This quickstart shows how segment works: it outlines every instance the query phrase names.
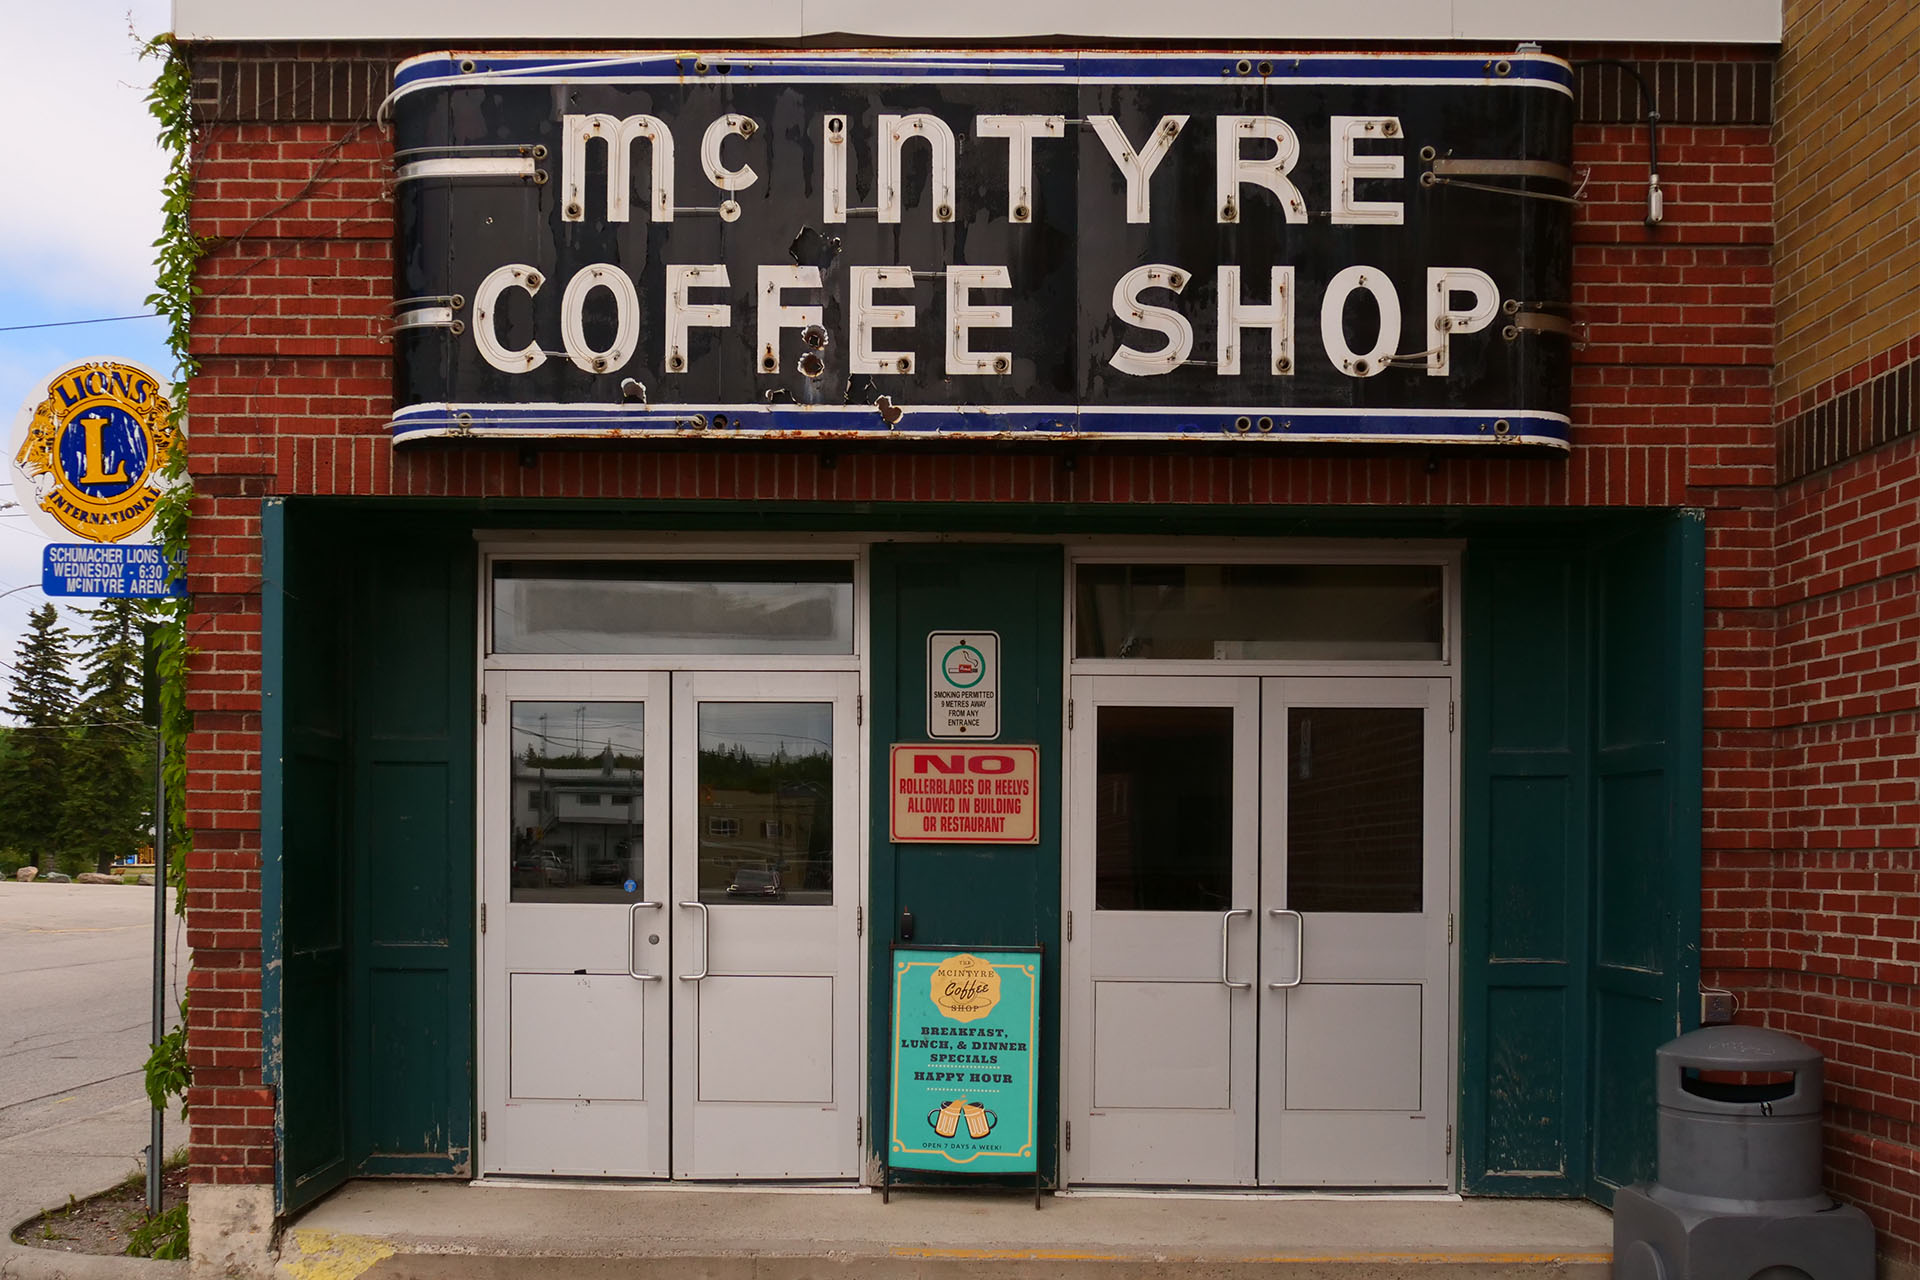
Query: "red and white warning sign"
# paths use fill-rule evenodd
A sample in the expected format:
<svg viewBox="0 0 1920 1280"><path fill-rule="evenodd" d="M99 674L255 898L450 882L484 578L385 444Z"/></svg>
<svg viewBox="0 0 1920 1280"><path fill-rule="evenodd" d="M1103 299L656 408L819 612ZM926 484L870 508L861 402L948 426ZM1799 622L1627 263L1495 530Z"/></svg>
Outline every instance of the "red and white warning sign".
<svg viewBox="0 0 1920 1280"><path fill-rule="evenodd" d="M895 842L1038 844L1039 779L1037 746L999 745L970 747L936 744L892 744L890 762L891 840Z"/></svg>

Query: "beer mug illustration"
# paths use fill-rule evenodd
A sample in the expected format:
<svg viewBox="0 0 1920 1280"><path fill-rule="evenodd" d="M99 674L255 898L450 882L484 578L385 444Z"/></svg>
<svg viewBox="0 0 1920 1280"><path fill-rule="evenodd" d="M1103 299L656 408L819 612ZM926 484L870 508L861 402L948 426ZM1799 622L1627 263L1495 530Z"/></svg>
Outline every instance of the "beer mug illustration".
<svg viewBox="0 0 1920 1280"><path fill-rule="evenodd" d="M968 1105L962 1100L957 1099L947 1102L935 1112L934 1126L935 1132L942 1137L950 1138L955 1136L964 1110Z"/></svg>
<svg viewBox="0 0 1920 1280"><path fill-rule="evenodd" d="M974 1103L965 1103L961 1111L967 1123L969 1136L975 1139L985 1138L992 1127L994 1117L982 1106Z"/></svg>

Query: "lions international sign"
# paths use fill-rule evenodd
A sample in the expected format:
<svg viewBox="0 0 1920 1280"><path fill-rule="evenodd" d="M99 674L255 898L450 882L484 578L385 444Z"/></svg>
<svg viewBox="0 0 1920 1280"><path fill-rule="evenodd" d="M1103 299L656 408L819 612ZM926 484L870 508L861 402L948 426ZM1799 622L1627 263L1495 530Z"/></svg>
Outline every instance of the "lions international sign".
<svg viewBox="0 0 1920 1280"><path fill-rule="evenodd" d="M1570 363L1571 75L1565 62L1542 56L964 53L433 55L402 64L393 104L399 249L394 436L813 437L1094 439L1566 445Z"/></svg>
<svg viewBox="0 0 1920 1280"><path fill-rule="evenodd" d="M119 359L97 359L60 369L35 388L22 409L11 441L16 495L31 518L52 537L81 537L96 542L139 540L152 518L162 487L163 465L173 435L164 384L145 366Z"/></svg>
<svg viewBox="0 0 1920 1280"><path fill-rule="evenodd" d="M165 483L165 464L174 433L165 385L150 369L131 361L104 357L60 368L33 387L21 409L9 442L15 497L31 520L54 542L44 548L42 588L49 596L100 597L160 597L185 593L174 567L150 541L154 514Z"/></svg>

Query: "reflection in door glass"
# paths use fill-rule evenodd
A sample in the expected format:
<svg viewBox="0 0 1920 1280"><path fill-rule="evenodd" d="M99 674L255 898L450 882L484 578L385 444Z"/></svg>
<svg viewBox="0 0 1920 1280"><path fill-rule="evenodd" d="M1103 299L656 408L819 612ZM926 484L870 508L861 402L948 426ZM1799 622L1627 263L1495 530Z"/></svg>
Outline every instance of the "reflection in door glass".
<svg viewBox="0 0 1920 1280"><path fill-rule="evenodd" d="M1294 707L1288 710L1287 786L1287 908L1303 912L1419 912L1422 908L1422 853L1423 709Z"/></svg>
<svg viewBox="0 0 1920 1280"><path fill-rule="evenodd" d="M511 715L511 898L513 902L632 903L646 898L643 867L644 704L607 702L514 702Z"/></svg>
<svg viewBox="0 0 1920 1280"><path fill-rule="evenodd" d="M698 705L698 765L696 819L699 900L707 903L825 905L832 903L832 703L703 702Z"/></svg>
<svg viewBox="0 0 1920 1280"><path fill-rule="evenodd" d="M1224 910L1232 905L1232 746L1234 709L1228 707L1098 707L1097 742L1095 908L1105 910Z"/></svg>

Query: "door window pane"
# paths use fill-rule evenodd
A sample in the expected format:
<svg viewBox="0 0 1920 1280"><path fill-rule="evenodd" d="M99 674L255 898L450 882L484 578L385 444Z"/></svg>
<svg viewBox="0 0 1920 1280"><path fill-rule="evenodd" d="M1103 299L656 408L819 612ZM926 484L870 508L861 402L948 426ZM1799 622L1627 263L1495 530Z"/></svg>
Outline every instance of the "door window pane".
<svg viewBox="0 0 1920 1280"><path fill-rule="evenodd" d="M646 898L643 861L644 703L532 701L511 704L511 901L630 904Z"/></svg>
<svg viewBox="0 0 1920 1280"><path fill-rule="evenodd" d="M1232 905L1232 749L1234 709L1227 707L1144 707L1102 706L1097 709L1096 909L1224 911Z"/></svg>
<svg viewBox="0 0 1920 1280"><path fill-rule="evenodd" d="M1350 708L1294 707L1287 712L1287 907L1300 912L1419 912L1422 908L1423 838L1424 711L1419 708Z"/></svg>
<svg viewBox="0 0 1920 1280"><path fill-rule="evenodd" d="M1083 564L1076 566L1076 657L1191 660L1437 661L1442 657L1443 573L1436 565L1112 564Z"/></svg>
<svg viewBox="0 0 1920 1280"><path fill-rule="evenodd" d="M698 705L697 811L699 900L705 903L827 905L833 901L833 814L832 703L703 702Z"/></svg>
<svg viewBox="0 0 1920 1280"><path fill-rule="evenodd" d="M492 643L496 653L662 654L849 654L853 652L852 564L848 561L739 563L718 562L540 561L497 562L492 581Z"/></svg>

